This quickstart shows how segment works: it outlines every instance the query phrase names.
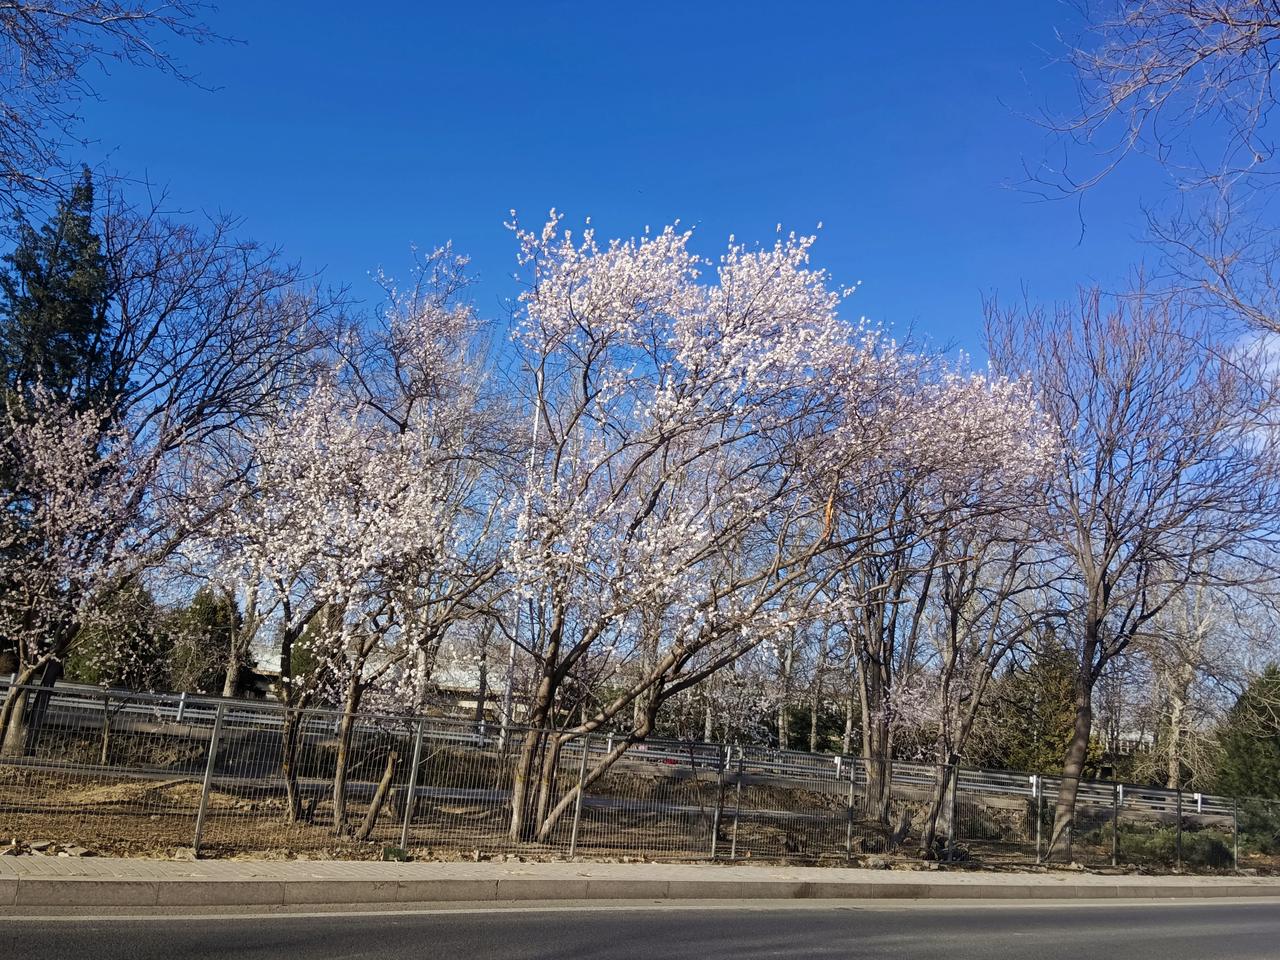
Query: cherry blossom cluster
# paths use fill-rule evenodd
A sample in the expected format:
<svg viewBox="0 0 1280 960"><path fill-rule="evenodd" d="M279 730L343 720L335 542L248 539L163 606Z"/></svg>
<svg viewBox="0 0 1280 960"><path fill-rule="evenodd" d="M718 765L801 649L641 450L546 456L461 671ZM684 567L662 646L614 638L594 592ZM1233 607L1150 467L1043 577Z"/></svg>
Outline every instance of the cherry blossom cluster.
<svg viewBox="0 0 1280 960"><path fill-rule="evenodd" d="M691 252L692 233L672 226L634 240L599 244L589 227L576 237L555 214L540 231L518 230L523 260L532 272L515 335L526 368L539 373L530 388L536 437L509 561L525 595L543 601L575 643L572 657L606 656L620 669L659 660L661 652L743 650L788 628L810 599L802 574L824 553L838 490L841 506L886 477L927 470L940 488L1027 484L1044 470L1053 448L1027 384L977 375L910 353L865 321L847 322L839 314L845 294L809 262L813 238L790 235L761 250L732 243L716 263ZM659 650L639 651L644 619L661 622Z"/></svg>
<svg viewBox="0 0 1280 960"><path fill-rule="evenodd" d="M126 433L94 409L78 409L36 385L25 404L12 400L3 403L3 443L0 447L0 470L5 474L4 502L0 507L0 552L5 558L4 589L0 591L0 634L21 644L26 664L39 664L53 645L52 639L83 622L86 614L99 606L108 588L138 571L130 560L134 546L147 532L131 508L152 490L153 473L135 455ZM75 609L67 608L67 597L73 598Z"/></svg>

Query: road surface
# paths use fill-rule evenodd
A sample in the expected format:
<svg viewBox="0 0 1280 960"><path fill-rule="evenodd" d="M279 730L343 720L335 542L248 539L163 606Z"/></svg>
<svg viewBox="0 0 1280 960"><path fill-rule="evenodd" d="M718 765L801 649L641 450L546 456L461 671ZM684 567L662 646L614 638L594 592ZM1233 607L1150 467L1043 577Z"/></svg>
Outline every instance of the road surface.
<svg viewBox="0 0 1280 960"><path fill-rule="evenodd" d="M433 960L438 957L477 960L585 960L589 958L663 960L752 960L756 958L891 958L895 960L1070 960L1117 956L1129 960L1276 960L1280 955L1280 903L1235 901L1227 903L1073 903L1045 905L975 903L937 904L762 903L748 906L688 903L636 906L595 904L444 909L410 914L378 914L80 919L5 919L0 937L0 956L37 960L140 960L182 958L287 958L291 960Z"/></svg>

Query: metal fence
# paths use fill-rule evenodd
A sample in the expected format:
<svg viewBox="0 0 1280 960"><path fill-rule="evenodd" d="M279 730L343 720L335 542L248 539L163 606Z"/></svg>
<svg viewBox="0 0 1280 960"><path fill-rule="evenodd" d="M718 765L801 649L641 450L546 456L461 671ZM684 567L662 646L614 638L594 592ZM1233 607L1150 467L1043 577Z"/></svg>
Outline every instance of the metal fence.
<svg viewBox="0 0 1280 960"><path fill-rule="evenodd" d="M577 737L555 749L547 732L448 719L362 713L352 720L343 763L342 714L324 708L290 712L281 704L60 686L53 689L25 688L25 736L0 757L0 838L47 839L107 853L158 853L194 847L203 854L380 855L401 850L441 857L480 858L504 853L692 859L779 859L841 863L921 857L929 823L936 827L930 856L1010 865L1044 861L1051 853L1054 804L1064 785L1060 778L911 762L872 763L859 758L742 746L651 740L631 745L605 773L578 789L620 744L608 733ZM1073 831L1053 848L1053 857L1092 865L1209 869L1280 869L1280 801L1220 797L1108 782L1079 782ZM543 807L531 783L521 829L511 829L522 755L547 784Z"/></svg>

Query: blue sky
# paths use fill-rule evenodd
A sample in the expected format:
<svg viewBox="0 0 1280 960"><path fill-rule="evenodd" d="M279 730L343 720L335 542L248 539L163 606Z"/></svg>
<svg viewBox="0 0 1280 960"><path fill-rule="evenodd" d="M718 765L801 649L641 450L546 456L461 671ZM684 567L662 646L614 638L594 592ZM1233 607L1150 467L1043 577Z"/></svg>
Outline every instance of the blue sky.
<svg viewBox="0 0 1280 960"><path fill-rule="evenodd" d="M823 223L816 259L842 283L863 282L848 311L977 349L982 293L1066 297L1079 282L1118 283L1141 256L1139 201L1161 188L1135 165L1088 197L1082 222L1073 202L1037 202L1016 187L1024 165L1061 157L1026 113L1071 104L1071 76L1051 61L1062 49L1054 30L1076 28L1072 6L1048 0L972 4L738 3L350 3L274 1L266 3L225 2L210 22L242 43L177 49L208 90L122 67L97 84L102 100L84 105L90 157L166 188L174 207L240 214L250 234L372 299L371 270L406 271L411 243L430 248L448 239L474 259L477 305L495 315L513 291L514 241L502 225L512 207L530 224L556 206L576 225L588 214L603 235L629 235L677 219L696 228L700 250L714 256L729 235L771 243L777 223L804 233Z"/></svg>

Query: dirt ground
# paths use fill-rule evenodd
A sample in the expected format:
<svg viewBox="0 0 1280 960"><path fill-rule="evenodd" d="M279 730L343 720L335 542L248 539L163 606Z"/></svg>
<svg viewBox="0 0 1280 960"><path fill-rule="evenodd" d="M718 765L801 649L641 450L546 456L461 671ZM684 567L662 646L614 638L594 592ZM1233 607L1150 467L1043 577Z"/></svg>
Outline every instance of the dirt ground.
<svg viewBox="0 0 1280 960"><path fill-rule="evenodd" d="M0 769L0 848L42 840L83 847L99 855L170 858L191 855L202 784L192 777L102 783L28 771ZM803 797L775 789L725 797L715 839L715 858L747 861L918 866L913 830L897 848L889 845L884 825L855 819L850 823L841 804L822 791ZM400 845L404 802L394 795L384 808L369 842L338 839L332 826L332 803L323 791L315 791L309 808L311 823L288 823L284 796L263 783L234 791L214 788L208 795L201 856L279 859L381 859ZM600 796L582 814L578 834L578 855L599 859L691 861L711 858L715 803L702 791L662 791L646 783L625 791L629 796ZM563 820L547 845L510 843L505 799L488 797L476 800L421 800L415 813L404 853L416 859L475 860L511 857L534 860L563 858L568 851L571 819ZM961 834L975 837L957 844L956 854L973 869L1024 869L1034 862L1034 847L1017 810L960 810ZM1280 858L1242 852L1240 867L1265 873L1280 872ZM919 803L902 801L893 808L895 821L904 813L918 825ZM1081 851L1090 867L1109 864L1109 849ZM351 818L358 824L365 814L363 803L352 801Z"/></svg>

